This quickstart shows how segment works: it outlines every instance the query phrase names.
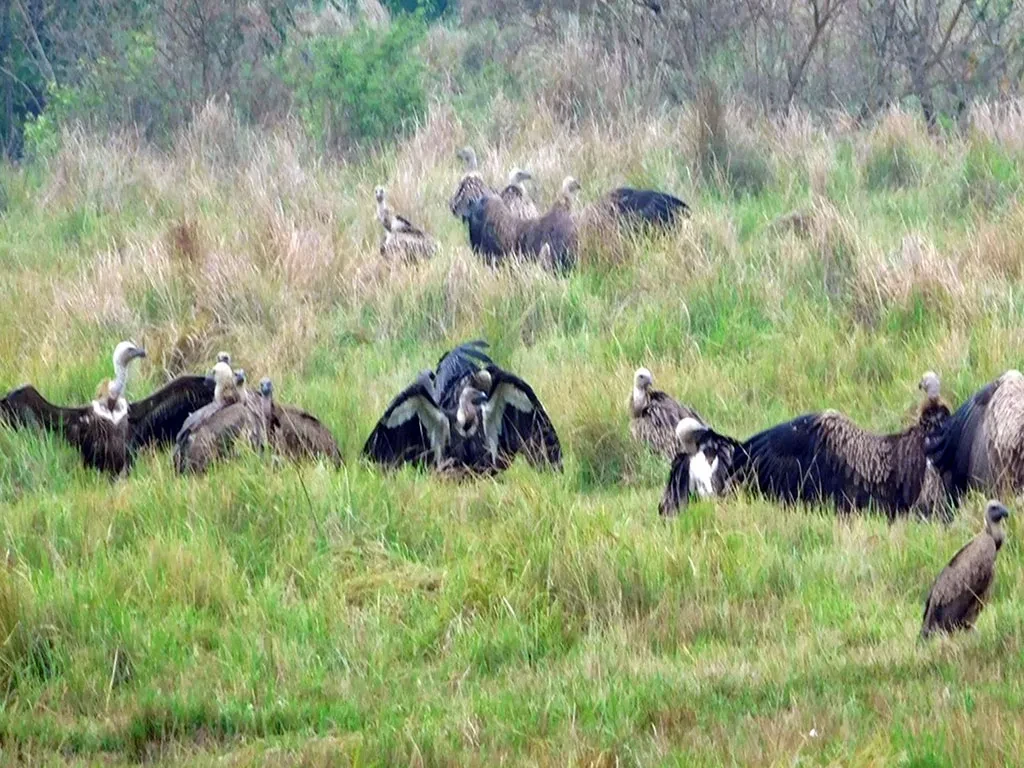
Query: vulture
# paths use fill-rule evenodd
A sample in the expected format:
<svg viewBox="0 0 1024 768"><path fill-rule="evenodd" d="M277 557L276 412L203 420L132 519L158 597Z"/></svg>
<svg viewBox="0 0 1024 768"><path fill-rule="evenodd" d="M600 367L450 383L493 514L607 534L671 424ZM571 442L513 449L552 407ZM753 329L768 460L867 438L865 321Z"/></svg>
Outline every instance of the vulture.
<svg viewBox="0 0 1024 768"><path fill-rule="evenodd" d="M214 367L213 376L215 388L212 402L186 420L177 436L173 457L174 468L179 473L203 473L216 460L228 456L239 438L246 437L254 449L262 449L265 441L265 425L259 399L250 397L244 385L244 377L232 370L228 363L220 362Z"/></svg>
<svg viewBox="0 0 1024 768"><path fill-rule="evenodd" d="M274 452L293 460L315 459L324 458L337 468L342 464L341 452L333 435L320 421L310 414L294 406L280 404L274 400L272 381L268 378L263 378L260 383L259 391L261 400L260 407L268 442Z"/></svg>
<svg viewBox="0 0 1024 768"><path fill-rule="evenodd" d="M517 241L517 251L525 256L536 258L541 254L546 244L550 250L548 258L554 262L556 272L566 272L574 265L578 250L578 225L574 215L575 195L581 188L579 182L573 177L569 176L563 180L560 196L549 211L538 219L523 222Z"/></svg>
<svg viewBox="0 0 1024 768"><path fill-rule="evenodd" d="M674 458L681 448L676 433L676 427L683 418L692 418L703 424L705 420L693 410L681 404L664 392L653 389L653 376L649 369L642 367L635 372L633 390L629 401L630 413L630 430L633 439L648 446L652 450L670 460Z"/></svg>
<svg viewBox="0 0 1024 768"><path fill-rule="evenodd" d="M466 171L449 201L449 207L453 215L461 219L465 219L469 206L476 201L486 197L500 198L497 192L487 185L479 172L476 153L472 147L466 145L456 153L458 158L464 163Z"/></svg>
<svg viewBox="0 0 1024 768"><path fill-rule="evenodd" d="M144 446L170 444L190 414L210 402L214 395L214 382L207 376L183 376L176 378L148 398L129 403L125 396L129 363L146 355L145 351L132 342L124 341L116 346L113 355L114 379L101 382L91 404L79 407L61 407L48 402L31 384L13 390L0 401L0 421L13 426L35 425L59 434L79 451L85 465L115 476L130 471L135 454Z"/></svg>
<svg viewBox="0 0 1024 768"><path fill-rule="evenodd" d="M422 258L428 259L437 253L437 244L435 240L414 225L407 219L392 212L386 201L386 193L383 187L378 186L375 190L375 198L377 202L377 217L385 232L380 248L380 254L386 257L399 258L408 263L414 263Z"/></svg>
<svg viewBox="0 0 1024 768"><path fill-rule="evenodd" d="M626 223L647 225L657 227L667 228L675 224L680 216L690 217L690 209L684 201L670 194L654 190L635 189L627 187L613 189L607 197L607 204L620 220Z"/></svg>
<svg viewBox="0 0 1024 768"><path fill-rule="evenodd" d="M561 469L561 450L556 431L533 389L522 379L496 365L485 352L486 342L476 341L463 344L443 355L434 371L424 371L392 401L366 441L363 452L370 460L388 467L396 467L409 463L455 474L489 474L505 470L521 452L532 466Z"/></svg>
<svg viewBox="0 0 1024 768"><path fill-rule="evenodd" d="M1004 505L993 499L987 503L985 514L985 529L956 553L952 559L937 577L926 598L921 633L923 639L938 631L948 633L963 629L971 629L984 606L992 585L996 558L1005 538L1002 521L1010 514Z"/></svg>
<svg viewBox="0 0 1024 768"><path fill-rule="evenodd" d="M953 414L940 432L928 442L927 455L947 484L953 498L958 501L968 489L977 488L992 494L1024 490L1024 375L1011 369L978 391Z"/></svg>
<svg viewBox="0 0 1024 768"><path fill-rule="evenodd" d="M919 385L926 395L919 408L917 423L900 433L881 435L869 432L834 410L804 415L754 435L742 443L720 434L694 418L682 419L676 430L682 449L673 462L660 507L661 514L675 514L691 490L691 459L701 452L712 466L712 487L716 495L742 482L767 497L786 503L832 503L841 511L874 507L883 510L889 518L913 510L927 516L946 503L945 487L925 453L927 440L936 434L951 416L948 406L938 396L938 377L928 371Z"/></svg>
<svg viewBox="0 0 1024 768"><path fill-rule="evenodd" d="M523 182L532 179L532 175L524 170L518 168L511 170L507 185L500 194L501 199L505 203L512 215L520 219L534 219L539 216L539 212L523 186Z"/></svg>

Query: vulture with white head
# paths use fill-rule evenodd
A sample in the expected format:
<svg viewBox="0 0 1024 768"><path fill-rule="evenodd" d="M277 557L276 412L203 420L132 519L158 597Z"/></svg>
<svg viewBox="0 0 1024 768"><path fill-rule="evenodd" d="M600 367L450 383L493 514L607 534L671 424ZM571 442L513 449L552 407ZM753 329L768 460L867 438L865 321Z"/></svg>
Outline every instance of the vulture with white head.
<svg viewBox="0 0 1024 768"><path fill-rule="evenodd" d="M978 391L958 408L939 433L929 440L927 454L957 500L969 489L979 489L992 494L1024 491L1024 376L1018 370L1010 370Z"/></svg>
<svg viewBox="0 0 1024 768"><path fill-rule="evenodd" d="M238 439L246 438L253 449L260 450L264 446L266 433L259 400L249 396L244 384L244 374L232 370L229 364L219 361L213 371L215 390L213 399L209 406L196 413L185 422L177 436L173 456L174 469L180 473L204 473L213 462L230 456Z"/></svg>
<svg viewBox="0 0 1024 768"><path fill-rule="evenodd" d="M670 460L674 459L681 447L676 432L677 425L683 418L692 418L703 424L705 420L694 410L681 404L665 392L653 388L653 375L649 369L642 367L634 373L634 386L629 400L630 416L630 429L633 439L648 446L651 450Z"/></svg>
<svg viewBox="0 0 1024 768"><path fill-rule="evenodd" d="M539 216L538 210L525 188L523 182L532 179L532 175L523 169L515 168L510 172L507 185L499 195L508 208L512 215L520 219L533 219Z"/></svg>
<svg viewBox="0 0 1024 768"><path fill-rule="evenodd" d="M260 382L261 411L266 430L267 442L275 453L296 461L324 459L336 467L342 464L341 452L333 435L317 418L302 409L277 402L274 398L272 380L265 377Z"/></svg>
<svg viewBox="0 0 1024 768"><path fill-rule="evenodd" d="M939 398L937 377L929 371L918 386L926 392L915 424L900 433L881 435L863 429L842 414L831 410L799 417L756 434L742 443L719 433L695 419L683 419L676 432L684 447L673 463L660 507L661 514L674 514L686 500L690 485L688 459L700 451L714 465L713 484L716 496L739 483L782 503L830 503L842 511L872 507L883 510L890 519L913 510L925 516L946 507L945 485L925 455L926 441L936 434L949 418L949 407Z"/></svg>
<svg viewBox="0 0 1024 768"><path fill-rule="evenodd" d="M375 198L377 205L376 215L384 230L384 236L380 248L380 255L391 258L400 259L408 263L414 263L422 259L428 259L435 255L438 247L436 241L422 230L414 225L406 218L393 213L386 201L386 190L379 186L375 190Z"/></svg>
<svg viewBox="0 0 1024 768"><path fill-rule="evenodd" d="M985 605L993 583L996 558L1006 538L1002 523L1009 514L1005 506L996 500L990 500L986 506L984 530L962 548L956 554L936 579L926 599L920 636L926 638L934 632L951 632L964 629L972 629L978 616Z"/></svg>
<svg viewBox="0 0 1024 768"><path fill-rule="evenodd" d="M561 469L561 449L555 429L532 388L525 381L496 365L484 351L486 342L478 341L460 345L443 356L434 371L424 371L392 401L364 445L364 454L373 461L391 467L409 463L457 473L491 473L505 470L520 453L534 466Z"/></svg>
<svg viewBox="0 0 1024 768"><path fill-rule="evenodd" d="M9 392L0 402L0 421L14 427L37 426L60 435L79 451L85 465L115 475L130 471L136 451L145 446L170 444L189 415L213 400L214 382L207 376L184 376L176 378L152 395L140 401L129 403L125 397L129 366L132 361L146 356L146 352L131 341L122 341L113 352L114 379L101 382L91 404L79 407L60 407L49 402L30 384Z"/></svg>

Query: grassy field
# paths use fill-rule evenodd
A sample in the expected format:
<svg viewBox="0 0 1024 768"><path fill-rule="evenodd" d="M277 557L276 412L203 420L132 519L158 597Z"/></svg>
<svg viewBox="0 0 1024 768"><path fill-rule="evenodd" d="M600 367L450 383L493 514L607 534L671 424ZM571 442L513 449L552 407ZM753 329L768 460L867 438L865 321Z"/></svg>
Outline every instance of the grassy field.
<svg viewBox="0 0 1024 768"><path fill-rule="evenodd" d="M625 403L637 365L721 429L740 436L800 413L832 406L876 430L897 430L912 418L920 373L934 368L953 403L1022 359L1024 308L1024 120L1018 107L976 109L964 133L931 135L909 114L893 113L872 125L769 123L730 110L727 146L708 149L692 110L567 128L546 110L467 123L437 104L423 126L397 149L352 165L318 159L297 133L253 133L213 106L165 152L122 139L67 133L53 158L4 173L0 259L0 390L30 380L55 402L85 402L105 375L114 343L132 337L151 352L130 383L129 396L144 396L173 372L207 370L217 350L228 349L254 380L271 375L279 397L319 414L343 444L345 468L278 466L251 455L199 479L175 477L167 454L145 455L131 478L113 483L79 467L76 455L55 440L0 430L0 530L7 563L0 570L0 755L5 763L191 761L224 765L1011 765L1024 751L1024 605L1015 597L1024 567L1012 517L991 604L973 634L918 642L924 596L938 570L981 525L982 498L971 498L950 526L866 516L837 520L826 509L786 510L752 497L696 504L674 521L656 515L667 466L630 444ZM392 395L453 343L488 338L498 361L530 380L562 436L567 471L555 477L519 465L495 480L456 484L411 471L384 475L359 460L361 444ZM695 216L676 233L619 248L592 247L567 280L527 267L492 272L476 262L445 203L459 176L455 148L475 143L487 177L498 180L515 164L535 172L537 198L548 202L568 172L582 180L586 201L623 182L674 190L691 203ZM413 270L381 263L371 191L383 181L395 207L441 239L441 255Z"/></svg>

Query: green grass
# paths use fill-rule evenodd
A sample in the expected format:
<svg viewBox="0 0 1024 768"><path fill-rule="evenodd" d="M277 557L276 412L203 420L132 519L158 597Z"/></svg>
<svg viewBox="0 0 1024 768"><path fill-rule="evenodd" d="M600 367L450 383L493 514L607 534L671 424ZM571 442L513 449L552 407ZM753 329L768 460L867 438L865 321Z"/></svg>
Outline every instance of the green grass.
<svg viewBox="0 0 1024 768"><path fill-rule="evenodd" d="M9 204L0 231L0 379L4 386L33 381L55 402L84 402L104 375L114 342L132 336L151 349L129 386L136 397L157 386L174 360L198 371L223 347L256 379L269 373L279 396L314 411L337 434L347 462L342 470L272 463L250 454L201 478L176 478L168 454L146 453L129 479L113 482L85 470L61 441L0 429L0 632L0 749L7 760L120 764L145 760L243 765L990 765L1007 763L1024 748L1024 610L1015 595L1024 567L1013 517L991 601L974 633L922 643L917 638L925 593L938 570L980 527L982 499L972 497L949 526L865 515L840 520L824 509L785 509L745 495L693 505L675 521L656 515L667 466L630 443L625 405L634 368L646 364L662 386L737 437L805 411L836 407L873 430L896 430L910 421L921 372L934 368L955 403L1021 359L1019 266L1013 249L987 250L1017 237L1019 157L1015 149L930 138L920 127L815 138L821 198L789 182L813 161L775 141L747 137L775 171L759 194L742 198L695 186L674 123L653 119L632 148L619 136L602 157L580 133L557 130L493 152L495 168L531 158L545 200L565 173L597 154L588 200L625 176L681 192L697 213L677 234L637 243L621 261L591 260L564 281L528 268L493 273L477 265L443 202L458 173L451 152L465 140L430 120L407 145L358 165L324 165L277 137L241 137L261 149L237 168L212 169L196 161L187 142L166 157L138 147L117 163L100 141L69 142L48 167L4 172ZM567 460L563 475L542 474L519 464L497 479L457 483L414 472L381 473L358 459L363 440L392 395L453 343L485 336L497 359L531 381L560 432ZM378 262L369 193L379 172L387 175L398 205L446 244L435 263L395 271ZM909 186L861 166L874 147L896 146L919 161ZM196 253L180 253L167 244L182 217L198 221ZM930 261L915 265L902 240L911 232L928 240ZM777 225L781 213L809 211L804 234Z"/></svg>

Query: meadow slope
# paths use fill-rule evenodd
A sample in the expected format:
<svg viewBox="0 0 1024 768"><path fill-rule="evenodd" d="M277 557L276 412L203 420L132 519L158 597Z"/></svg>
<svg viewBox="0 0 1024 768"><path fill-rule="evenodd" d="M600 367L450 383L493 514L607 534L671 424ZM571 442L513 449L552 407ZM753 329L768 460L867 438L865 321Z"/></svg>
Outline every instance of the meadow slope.
<svg viewBox="0 0 1024 768"><path fill-rule="evenodd" d="M53 157L2 174L4 211L0 224L0 390L31 380L56 403L89 399L117 341L133 337L151 353L130 382L130 395L147 394L171 372L206 370L218 350L227 348L255 381L270 374L280 397L316 412L340 437L345 468L280 466L249 455L200 479L175 477L167 454L146 454L131 478L113 483L79 467L75 454L55 440L0 430L0 529L7 565L0 569L0 749L5 760L125 764L142 759L240 765L794 765L999 765L1024 754L1024 605L1016 594L1024 573L1017 522L1011 518L991 604L973 634L918 643L923 599L935 574L981 524L982 498L971 498L950 525L864 516L840 520L818 509L785 510L751 497L696 504L674 521L657 518L667 467L629 443L626 399L635 367L651 367L657 383L738 437L799 413L833 406L875 430L896 430L911 420L922 371L939 371L947 398L957 403L1006 368L1021 367L1024 263L1024 118L1018 105L976 109L965 133L929 135L910 114L895 112L869 126L762 121L730 109L728 152L709 159L692 110L566 127L543 107L524 117L466 122L436 103L423 126L394 150L353 165L316 158L297 131L253 132L213 105L165 151L129 139L67 132ZM498 479L456 484L407 470L388 476L359 461L362 442L392 395L454 342L482 336L491 342L495 359L531 381L559 430L567 456L564 475L539 474L520 464ZM574 274L562 280L529 266L491 272L475 260L445 203L460 173L453 152L467 141L477 146L488 179L524 165L537 176L536 197L548 202L567 172L583 181L585 201L622 182L673 190L692 204L695 216L675 233L619 248L590 244ZM417 269L382 263L371 191L385 182L394 206L441 239L441 254Z"/></svg>

